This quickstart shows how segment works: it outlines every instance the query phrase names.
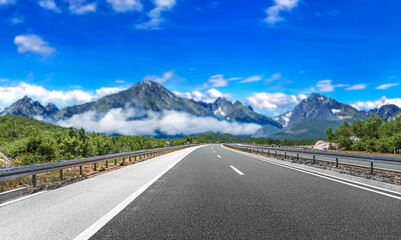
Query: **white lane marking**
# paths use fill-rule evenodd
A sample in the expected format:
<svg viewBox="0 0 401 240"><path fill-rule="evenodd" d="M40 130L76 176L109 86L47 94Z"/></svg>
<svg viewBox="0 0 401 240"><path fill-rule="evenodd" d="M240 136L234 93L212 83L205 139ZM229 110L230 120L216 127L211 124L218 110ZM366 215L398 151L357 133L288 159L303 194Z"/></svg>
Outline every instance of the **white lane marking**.
<svg viewBox="0 0 401 240"><path fill-rule="evenodd" d="M401 200L401 197L395 196L388 193L381 192L376 190L369 188L374 188L383 191L388 192L392 192L395 194L399 194L401 193L374 186L346 179L339 177L332 176L327 174L321 173L311 170L303 170L296 167L290 166L286 164L282 163L278 163L274 161L268 160L264 160L257 158L252 157L252 158L265 162L269 163L286 168L312 175L340 183L358 188L368 191L369 191L386 196ZM364 186L359 186L359 185L363 185ZM362 187L365 186L367 187Z"/></svg>
<svg viewBox="0 0 401 240"><path fill-rule="evenodd" d="M244 173L243 173L233 166L231 164L230 167L240 175L244 175Z"/></svg>
<svg viewBox="0 0 401 240"><path fill-rule="evenodd" d="M219 158L221 158L221 156L219 155L216 156Z"/></svg>
<svg viewBox="0 0 401 240"><path fill-rule="evenodd" d="M184 158L190 154L191 152L184 156L179 159L160 173L139 189L114 208L92 225L75 238L73 239L76 240L86 240L90 238L104 226L111 220L120 212L124 209L148 188L162 176L177 164Z"/></svg>
<svg viewBox="0 0 401 240"><path fill-rule="evenodd" d="M44 193L48 191L42 191L40 192L39 192L25 196L26 197L23 197L13 200L0 204L0 208L1 207L17 202L18 202L22 200L23 200L39 195Z"/></svg>

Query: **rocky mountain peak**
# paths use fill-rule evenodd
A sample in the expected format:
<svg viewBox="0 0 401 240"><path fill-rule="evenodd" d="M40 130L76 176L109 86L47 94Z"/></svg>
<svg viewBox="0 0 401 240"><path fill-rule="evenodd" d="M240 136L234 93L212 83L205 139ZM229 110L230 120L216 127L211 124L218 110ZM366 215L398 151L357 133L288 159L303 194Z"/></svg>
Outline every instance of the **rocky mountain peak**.
<svg viewBox="0 0 401 240"><path fill-rule="evenodd" d="M51 103L47 105L49 109L49 110L42 106L40 102L36 101L34 101L30 98L28 96L24 96L23 98L17 101L10 106L4 109L1 113L1 115L11 115L26 116L30 117L39 116L44 117L49 115L54 112L54 108L58 110L56 106L55 105Z"/></svg>

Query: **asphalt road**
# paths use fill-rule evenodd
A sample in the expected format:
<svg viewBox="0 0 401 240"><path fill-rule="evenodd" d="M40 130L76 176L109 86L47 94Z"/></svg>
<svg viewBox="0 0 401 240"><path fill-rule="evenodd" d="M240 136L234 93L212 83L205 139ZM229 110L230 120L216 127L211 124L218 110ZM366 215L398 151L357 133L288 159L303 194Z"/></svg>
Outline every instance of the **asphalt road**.
<svg viewBox="0 0 401 240"><path fill-rule="evenodd" d="M401 198L388 196L331 180L262 161L224 148L219 145L201 147L192 152L170 170L163 175L133 201L125 207L93 235L91 239L401 239Z"/></svg>

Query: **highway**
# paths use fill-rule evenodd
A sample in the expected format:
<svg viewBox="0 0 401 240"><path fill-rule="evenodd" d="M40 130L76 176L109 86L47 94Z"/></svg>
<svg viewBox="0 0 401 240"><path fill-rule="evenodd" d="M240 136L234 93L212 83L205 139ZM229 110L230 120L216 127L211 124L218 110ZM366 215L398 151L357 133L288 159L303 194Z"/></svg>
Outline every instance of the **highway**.
<svg viewBox="0 0 401 240"><path fill-rule="evenodd" d="M0 207L0 239L175 239L371 239L401 239L401 193L393 192L337 179L283 165L267 158L257 157L227 149L219 145L208 145L179 151L162 156L55 190L51 191L14 203Z"/></svg>

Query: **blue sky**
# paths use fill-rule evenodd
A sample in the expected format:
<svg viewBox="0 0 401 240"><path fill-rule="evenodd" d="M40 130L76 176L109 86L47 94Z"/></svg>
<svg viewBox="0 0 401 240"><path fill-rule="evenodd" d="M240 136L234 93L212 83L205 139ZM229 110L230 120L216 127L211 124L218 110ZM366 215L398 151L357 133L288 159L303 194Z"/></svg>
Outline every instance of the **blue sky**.
<svg viewBox="0 0 401 240"><path fill-rule="evenodd" d="M145 79L157 81L169 89L185 97L208 101L223 96L252 105L256 111L272 116L290 110L301 100L313 92L318 92L365 110L391 102L401 106L400 92L401 66L401 16L399 12L401 1L389 0L384 4L377 1L364 0L346 1L292 0L218 1L160 0L42 0L38 1L20 0L0 0L0 109L26 94L44 103L53 101L60 107L94 100L107 94L119 91Z"/></svg>

